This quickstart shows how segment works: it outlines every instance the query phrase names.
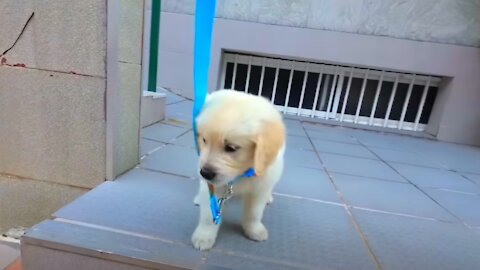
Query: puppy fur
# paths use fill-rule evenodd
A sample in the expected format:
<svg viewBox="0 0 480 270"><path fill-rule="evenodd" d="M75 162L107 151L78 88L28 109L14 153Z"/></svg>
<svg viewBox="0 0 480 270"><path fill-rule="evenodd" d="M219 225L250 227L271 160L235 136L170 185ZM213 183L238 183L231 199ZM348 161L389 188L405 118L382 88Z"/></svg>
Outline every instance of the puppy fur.
<svg viewBox="0 0 480 270"><path fill-rule="evenodd" d="M267 99L260 97L232 90L219 90L207 96L205 104L200 114L196 119L198 134L197 140L200 150L199 167L200 179L199 190L194 200L199 206L200 215L198 224L192 236L192 242L195 248L202 250L208 250L214 245L219 227L213 223L210 208L208 181L214 185L217 197L222 196L228 182L242 174L249 168L253 167L256 173L256 177L239 180L234 187L234 194L242 197L243 203L242 227L247 237L256 241L263 241L268 239L268 232L261 220L266 204L272 201L272 189L280 178L283 170L283 158L285 146L285 127L281 115Z"/></svg>

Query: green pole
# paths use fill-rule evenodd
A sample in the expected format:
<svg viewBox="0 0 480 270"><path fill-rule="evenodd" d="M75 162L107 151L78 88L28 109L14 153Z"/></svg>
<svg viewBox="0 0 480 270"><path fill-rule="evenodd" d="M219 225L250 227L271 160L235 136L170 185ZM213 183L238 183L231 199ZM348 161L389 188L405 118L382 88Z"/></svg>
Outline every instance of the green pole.
<svg viewBox="0 0 480 270"><path fill-rule="evenodd" d="M148 91L156 92L157 80L158 51L159 35L160 18L161 8L161 0L152 0L152 10L151 21L150 44L150 49L149 62L148 85Z"/></svg>

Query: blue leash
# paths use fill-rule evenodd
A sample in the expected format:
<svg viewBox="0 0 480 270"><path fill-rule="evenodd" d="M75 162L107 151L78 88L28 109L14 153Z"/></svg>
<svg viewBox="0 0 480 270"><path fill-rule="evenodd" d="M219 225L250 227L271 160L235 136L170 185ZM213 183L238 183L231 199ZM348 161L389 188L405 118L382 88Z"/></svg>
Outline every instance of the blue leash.
<svg viewBox="0 0 480 270"><path fill-rule="evenodd" d="M195 26L194 49L194 94L193 117L193 126L194 140L198 155L199 153L198 142L196 138L197 133L197 129L195 120L204 105L207 93L207 84L210 59L210 53L212 32L215 12L216 0L196 0Z"/></svg>
<svg viewBox="0 0 480 270"><path fill-rule="evenodd" d="M196 0L195 27L194 52L194 92L193 119L192 123L193 129L195 146L199 155L200 153L197 137L197 128L195 119L201 111L206 99L208 74L210 61L210 53L212 33L215 12L216 0ZM255 176L255 172L251 167L243 174L237 177L228 183L227 191L222 198L217 199L214 192L214 188L212 184L208 184L210 196L210 207L214 223L218 225L221 221L221 208L224 202L232 196L233 192L233 186L238 180Z"/></svg>

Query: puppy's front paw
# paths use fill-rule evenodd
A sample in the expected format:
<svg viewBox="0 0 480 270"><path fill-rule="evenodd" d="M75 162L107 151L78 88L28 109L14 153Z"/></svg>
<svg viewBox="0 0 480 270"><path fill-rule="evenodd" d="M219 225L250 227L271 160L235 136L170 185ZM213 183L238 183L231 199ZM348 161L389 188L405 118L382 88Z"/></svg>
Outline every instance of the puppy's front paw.
<svg viewBox="0 0 480 270"><path fill-rule="evenodd" d="M212 248L215 242L217 233L215 232L217 231L204 227L197 227L192 236L192 241L193 245L195 248L203 251L208 250Z"/></svg>
<svg viewBox="0 0 480 270"><path fill-rule="evenodd" d="M247 237L255 241L264 241L268 239L268 231L262 223L253 223L255 224L244 225L244 230Z"/></svg>

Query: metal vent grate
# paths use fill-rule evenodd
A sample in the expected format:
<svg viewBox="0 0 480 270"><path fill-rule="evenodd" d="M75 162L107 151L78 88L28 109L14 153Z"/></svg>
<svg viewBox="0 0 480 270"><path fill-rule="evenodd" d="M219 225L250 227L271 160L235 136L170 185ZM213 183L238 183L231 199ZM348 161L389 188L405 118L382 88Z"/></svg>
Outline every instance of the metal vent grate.
<svg viewBox="0 0 480 270"><path fill-rule="evenodd" d="M309 117L313 117L372 126L385 127L404 130L423 131L428 121L437 93L441 78L427 75L409 74L390 71L329 64L315 63L231 53L225 53L223 59L223 68L221 78L222 88L233 89L263 96L271 100L279 110L286 114L292 114Z"/></svg>

